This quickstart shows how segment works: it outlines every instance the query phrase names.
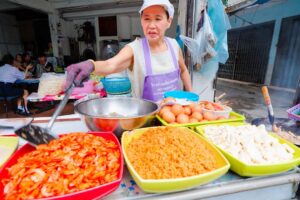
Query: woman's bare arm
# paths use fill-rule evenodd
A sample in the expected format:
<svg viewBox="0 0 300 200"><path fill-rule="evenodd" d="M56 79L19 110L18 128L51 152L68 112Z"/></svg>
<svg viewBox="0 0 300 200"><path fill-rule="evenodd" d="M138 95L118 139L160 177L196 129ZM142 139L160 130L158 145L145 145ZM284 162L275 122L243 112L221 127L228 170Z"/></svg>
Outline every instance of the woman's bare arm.
<svg viewBox="0 0 300 200"><path fill-rule="evenodd" d="M97 74L102 75L106 75L119 72L124 70L131 66L133 63L133 53L132 49L128 46L125 46L117 55L107 60L103 61L96 61L94 62L95 68L94 73Z"/></svg>
<svg viewBox="0 0 300 200"><path fill-rule="evenodd" d="M180 49L179 54L179 64L181 80L182 80L184 87L186 91L192 91L192 87L191 78L187 68L184 61L182 52L181 51Z"/></svg>

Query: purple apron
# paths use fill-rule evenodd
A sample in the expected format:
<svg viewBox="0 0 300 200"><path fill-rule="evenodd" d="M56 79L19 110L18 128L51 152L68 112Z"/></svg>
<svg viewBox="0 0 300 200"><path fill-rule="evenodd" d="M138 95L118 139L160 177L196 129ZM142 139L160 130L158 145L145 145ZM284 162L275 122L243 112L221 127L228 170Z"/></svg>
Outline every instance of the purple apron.
<svg viewBox="0 0 300 200"><path fill-rule="evenodd" d="M151 61L150 54L150 50L148 42L146 38L143 38L142 41L144 55L145 61L145 76L143 92L142 98L148 100L157 102L158 101L162 99L165 92L174 90L178 90L180 88L179 81L179 75L180 73L178 61L177 61L174 50L169 40L166 37L165 41L167 45L169 51L171 55L174 66L174 71L168 73L158 74L153 74Z"/></svg>

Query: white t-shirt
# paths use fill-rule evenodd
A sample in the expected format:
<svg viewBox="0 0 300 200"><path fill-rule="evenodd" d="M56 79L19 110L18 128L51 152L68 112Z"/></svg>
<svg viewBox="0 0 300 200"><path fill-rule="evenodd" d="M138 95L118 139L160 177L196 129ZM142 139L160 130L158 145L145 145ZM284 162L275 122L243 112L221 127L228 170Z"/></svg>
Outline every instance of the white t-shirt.
<svg viewBox="0 0 300 200"><path fill-rule="evenodd" d="M0 82L10 83L14 83L17 79L24 79L25 77L25 73L20 71L15 67L11 65L7 64L0 66Z"/></svg>
<svg viewBox="0 0 300 200"><path fill-rule="evenodd" d="M132 94L133 97L140 98L142 97L143 93L145 74L145 62L143 48L142 44L141 39L137 38L136 40L128 44L128 46L132 48L134 56L134 61L132 71L128 69L128 76L131 82ZM152 68L153 74L161 74L171 72L175 70L171 55L168 49L165 51L157 53L151 53L150 58L151 58ZM180 48L176 40L171 38L168 38L173 48L176 55L175 54L177 62L178 60L179 54L179 50Z"/></svg>

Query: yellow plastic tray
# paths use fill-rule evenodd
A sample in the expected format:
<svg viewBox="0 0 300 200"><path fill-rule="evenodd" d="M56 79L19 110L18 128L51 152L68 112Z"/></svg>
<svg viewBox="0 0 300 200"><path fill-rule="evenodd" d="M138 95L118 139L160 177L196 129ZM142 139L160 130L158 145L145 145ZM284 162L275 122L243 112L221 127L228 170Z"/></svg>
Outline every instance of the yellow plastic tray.
<svg viewBox="0 0 300 200"><path fill-rule="evenodd" d="M195 176L187 177L183 178L167 179L143 179L136 171L129 160L127 156L126 149L128 145L132 140L132 139L137 138L144 134L146 130L150 129L154 129L157 127L152 127L150 128L136 129L132 131L128 131L123 133L122 138L122 149L127 166L131 175L141 189L146 192L157 193L172 192L184 190L190 188L204 184L212 181L227 173L230 167L229 163L226 159L217 148L216 148L209 142L203 137L191 130L185 127L176 127L192 133L199 137L199 140L202 140L207 147L211 149L215 156L219 164L219 168L213 171Z"/></svg>
<svg viewBox="0 0 300 200"><path fill-rule="evenodd" d="M18 137L10 136L0 136L0 167L6 162L15 151L17 149L19 140L18 141Z"/></svg>
<svg viewBox="0 0 300 200"><path fill-rule="evenodd" d="M228 119L218 120L209 121L201 122L192 123L180 124L170 124L163 119L158 115L156 115L157 118L161 123L162 124L166 126L184 127L193 127L210 124L221 124L235 122L243 122L245 121L245 117L242 115L235 112L230 112L230 115Z"/></svg>
<svg viewBox="0 0 300 200"><path fill-rule="evenodd" d="M263 176L281 173L289 170L294 168L300 164L300 149L293 144L283 139L275 134L270 132L269 134L273 137L277 138L282 145L284 143L291 147L295 151L294 156L292 160L276 164L267 164L253 165L247 164L238 159L231 154L216 145L228 160L229 160L231 167L230 169L241 176L249 176L247 177L256 176ZM204 128L206 126L198 126L197 128L196 126L196 131L205 137ZM233 123L231 124L226 124L228 125L235 126L239 126L247 124L245 123ZM213 126L219 126L223 124L221 124L217 124Z"/></svg>

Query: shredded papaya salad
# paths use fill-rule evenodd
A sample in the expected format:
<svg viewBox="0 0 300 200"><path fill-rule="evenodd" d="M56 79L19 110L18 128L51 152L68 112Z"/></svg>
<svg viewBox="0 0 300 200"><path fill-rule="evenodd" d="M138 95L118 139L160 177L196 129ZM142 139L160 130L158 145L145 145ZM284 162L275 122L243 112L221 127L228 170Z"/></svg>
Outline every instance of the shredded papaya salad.
<svg viewBox="0 0 300 200"><path fill-rule="evenodd" d="M61 138L52 141L48 144L39 145L35 150L18 159L17 163L8 169L10 178L1 181L5 185L4 190L6 200L32 199L58 196L83 190L111 182L118 179L118 173L120 166L119 162L120 154L118 146L115 142L91 134L81 133L73 133L62 136Z"/></svg>

